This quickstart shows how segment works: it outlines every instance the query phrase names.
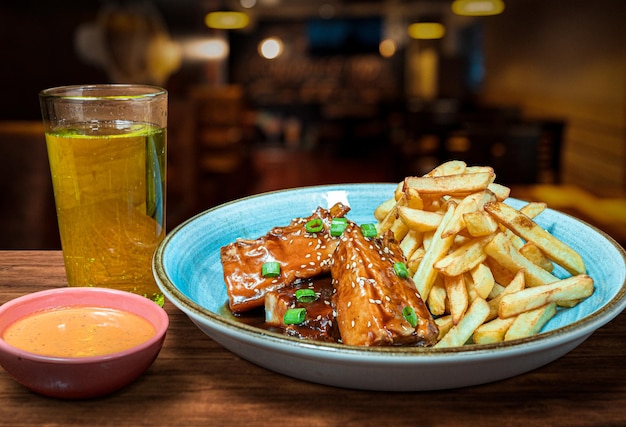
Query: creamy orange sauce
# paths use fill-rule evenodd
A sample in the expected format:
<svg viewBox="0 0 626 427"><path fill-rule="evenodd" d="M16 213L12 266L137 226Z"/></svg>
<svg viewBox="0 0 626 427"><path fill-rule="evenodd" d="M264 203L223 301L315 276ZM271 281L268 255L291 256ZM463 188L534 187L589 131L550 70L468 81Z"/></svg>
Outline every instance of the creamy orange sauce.
<svg viewBox="0 0 626 427"><path fill-rule="evenodd" d="M4 332L2 337L4 341L20 349L37 354L59 357L83 357L103 355L125 350L141 343L152 337L156 332L152 324L141 316L125 311L115 309L89 306L72 306L56 308L35 313L20 319L10 325Z"/></svg>

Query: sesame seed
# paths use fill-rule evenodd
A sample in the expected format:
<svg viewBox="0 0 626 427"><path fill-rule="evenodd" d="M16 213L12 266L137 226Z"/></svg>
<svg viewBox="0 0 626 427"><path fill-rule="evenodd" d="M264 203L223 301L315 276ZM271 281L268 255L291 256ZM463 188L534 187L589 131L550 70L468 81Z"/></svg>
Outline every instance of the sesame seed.
<svg viewBox="0 0 626 427"><path fill-rule="evenodd" d="M348 300L347 307L351 307L352 303L353 302L349 301Z"/></svg>
<svg viewBox="0 0 626 427"><path fill-rule="evenodd" d="M351 323L352 328L356 327L355 326L355 322L353 319Z"/></svg>

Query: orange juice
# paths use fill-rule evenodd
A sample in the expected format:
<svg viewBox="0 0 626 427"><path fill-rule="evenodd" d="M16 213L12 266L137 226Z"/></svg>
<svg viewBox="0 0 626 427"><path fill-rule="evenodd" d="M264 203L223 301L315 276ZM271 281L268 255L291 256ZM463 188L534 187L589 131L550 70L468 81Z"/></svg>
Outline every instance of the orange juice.
<svg viewBox="0 0 626 427"><path fill-rule="evenodd" d="M114 288L143 295L162 305L163 297L154 280L151 269L151 257L165 234L165 189L166 129L146 124L123 121L93 122L45 133L53 183L59 228L69 286L98 286Z"/></svg>

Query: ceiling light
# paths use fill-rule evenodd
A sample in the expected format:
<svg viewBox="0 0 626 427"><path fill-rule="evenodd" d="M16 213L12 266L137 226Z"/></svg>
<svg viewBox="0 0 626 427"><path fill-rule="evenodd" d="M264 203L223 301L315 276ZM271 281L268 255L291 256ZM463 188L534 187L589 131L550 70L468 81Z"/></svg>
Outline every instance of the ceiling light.
<svg viewBox="0 0 626 427"><path fill-rule="evenodd" d="M454 0L451 7L453 12L458 15L467 16L485 16L496 15L502 13L505 7L503 0Z"/></svg>
<svg viewBox="0 0 626 427"><path fill-rule="evenodd" d="M205 17L205 23L209 28L218 29L241 29L246 27L249 23L249 17L245 12L227 11L217 11L208 13Z"/></svg>
<svg viewBox="0 0 626 427"><path fill-rule="evenodd" d="M265 39L259 44L258 49L259 54L264 58L269 59L274 59L281 55L283 51L283 44L281 39L277 37L270 37Z"/></svg>
<svg viewBox="0 0 626 427"><path fill-rule="evenodd" d="M408 33L411 38L418 39L438 39L442 38L445 34L445 28L443 24L435 22L417 22L409 25L408 29Z"/></svg>

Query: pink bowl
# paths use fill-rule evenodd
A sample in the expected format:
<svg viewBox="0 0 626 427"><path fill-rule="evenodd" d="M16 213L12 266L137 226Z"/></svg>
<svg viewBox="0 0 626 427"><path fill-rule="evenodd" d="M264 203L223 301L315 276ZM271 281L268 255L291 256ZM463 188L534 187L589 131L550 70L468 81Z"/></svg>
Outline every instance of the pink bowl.
<svg viewBox="0 0 626 427"><path fill-rule="evenodd" d="M0 364L16 381L39 394L66 399L83 399L96 397L111 393L133 382L151 366L161 350L169 324L169 320L165 310L147 298L126 292L102 288L68 287L37 292L14 299L0 306ZM123 310L142 316L154 325L156 334L148 340L127 350L99 356L69 358L44 356L25 351L8 344L1 338L6 328L17 320L34 312L53 308L86 305Z"/></svg>

